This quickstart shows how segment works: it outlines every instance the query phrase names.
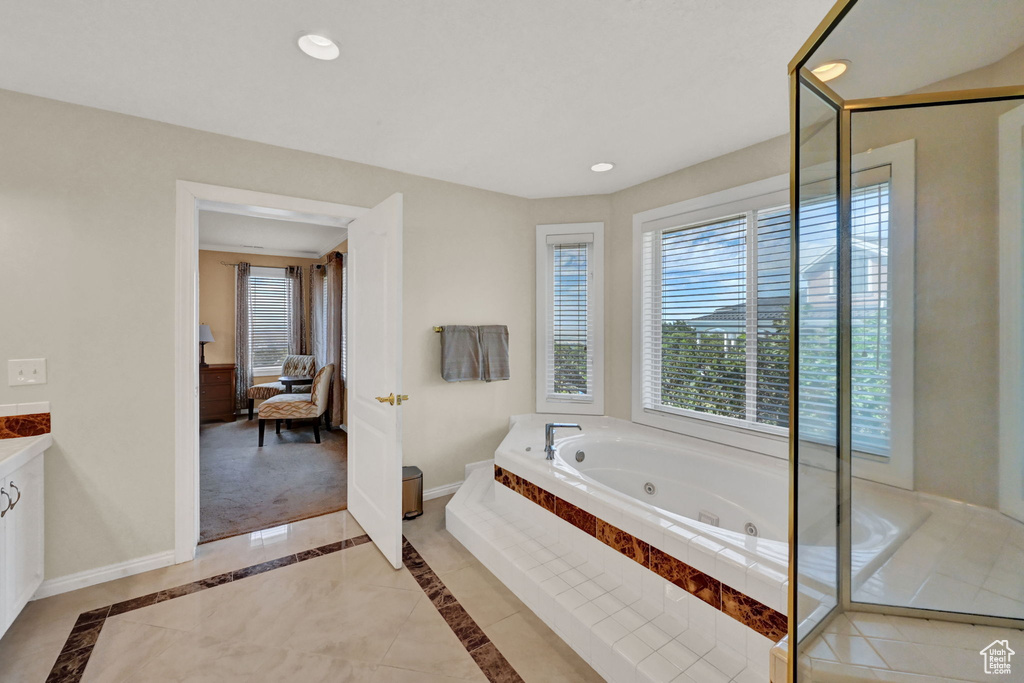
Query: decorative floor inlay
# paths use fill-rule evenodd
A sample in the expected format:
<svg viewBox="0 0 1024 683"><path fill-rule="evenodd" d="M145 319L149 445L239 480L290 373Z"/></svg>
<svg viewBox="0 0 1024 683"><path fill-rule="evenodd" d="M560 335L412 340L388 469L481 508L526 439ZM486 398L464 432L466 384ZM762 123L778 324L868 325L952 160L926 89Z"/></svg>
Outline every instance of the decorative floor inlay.
<svg viewBox="0 0 1024 683"><path fill-rule="evenodd" d="M359 536L328 544L146 595L126 600L82 613L73 627L47 678L47 683L77 683L81 680L106 620L112 617L170 600L364 544L371 542L368 535ZM521 683L522 679L410 543L403 538L403 563L488 680L494 683Z"/></svg>
<svg viewBox="0 0 1024 683"><path fill-rule="evenodd" d="M495 465L494 470L495 481L546 509L579 529L734 619L775 642L787 635L788 621L785 615L729 586L635 536L556 496L522 477Z"/></svg>
<svg viewBox="0 0 1024 683"><path fill-rule="evenodd" d="M522 683L522 679L493 643L409 542L403 538L403 562L451 629L491 683Z"/></svg>

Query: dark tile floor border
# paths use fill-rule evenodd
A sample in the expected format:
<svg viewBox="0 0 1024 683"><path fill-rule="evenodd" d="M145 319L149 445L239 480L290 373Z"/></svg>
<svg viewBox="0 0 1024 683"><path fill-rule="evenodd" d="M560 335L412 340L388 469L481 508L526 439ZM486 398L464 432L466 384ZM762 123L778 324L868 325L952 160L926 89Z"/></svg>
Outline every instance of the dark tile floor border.
<svg viewBox="0 0 1024 683"><path fill-rule="evenodd" d="M516 474L495 464L494 477L496 482L517 493L605 544L744 625L775 642L788 634L788 621L785 615L657 548L637 537L605 521Z"/></svg>
<svg viewBox="0 0 1024 683"><path fill-rule="evenodd" d="M115 616L242 579L371 542L368 535L360 535L196 581L112 604L80 614L55 662L47 679L47 683L78 683L83 675L106 619ZM512 683L523 681L413 547L403 537L403 562L482 671L492 683Z"/></svg>

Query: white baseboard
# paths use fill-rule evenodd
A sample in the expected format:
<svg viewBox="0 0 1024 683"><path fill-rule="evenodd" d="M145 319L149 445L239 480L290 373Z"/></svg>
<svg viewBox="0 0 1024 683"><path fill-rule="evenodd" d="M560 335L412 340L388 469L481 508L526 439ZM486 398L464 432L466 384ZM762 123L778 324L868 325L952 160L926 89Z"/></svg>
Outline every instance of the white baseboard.
<svg viewBox="0 0 1024 683"><path fill-rule="evenodd" d="M459 481L454 483L437 487L430 489L424 490L423 495L424 501L433 499L453 494L460 488L463 482Z"/></svg>
<svg viewBox="0 0 1024 683"><path fill-rule="evenodd" d="M169 550L111 565L88 570L65 576L43 581L33 597L34 600L40 599L160 568L166 567L174 564L174 550Z"/></svg>

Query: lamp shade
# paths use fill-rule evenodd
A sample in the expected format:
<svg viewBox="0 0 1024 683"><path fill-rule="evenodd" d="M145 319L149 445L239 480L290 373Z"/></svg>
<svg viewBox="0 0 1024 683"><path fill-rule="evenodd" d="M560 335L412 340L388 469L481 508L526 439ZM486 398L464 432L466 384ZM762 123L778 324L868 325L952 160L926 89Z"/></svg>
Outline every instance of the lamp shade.
<svg viewBox="0 0 1024 683"><path fill-rule="evenodd" d="M204 324L200 324L199 329L199 342L201 343L214 342L215 340L213 336L209 325Z"/></svg>

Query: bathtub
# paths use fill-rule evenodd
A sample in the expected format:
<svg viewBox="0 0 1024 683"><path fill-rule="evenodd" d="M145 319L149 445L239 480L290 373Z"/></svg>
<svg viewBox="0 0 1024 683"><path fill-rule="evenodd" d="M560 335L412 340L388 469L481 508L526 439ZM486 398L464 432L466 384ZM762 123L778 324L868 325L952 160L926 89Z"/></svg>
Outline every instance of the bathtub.
<svg viewBox="0 0 1024 683"><path fill-rule="evenodd" d="M789 461L607 417L527 414L510 418L510 430L495 453L495 463L656 547L678 550L681 559L725 582L747 583L738 575L756 564L764 575L788 575ZM887 486L856 479L854 493L863 502L854 509L852 532L854 582L876 570L930 514L914 497ZM802 503L801 539L820 535L821 545L801 545L802 585L823 594L830 594L835 579L833 503L834 472L809 472L806 478L819 477L819 485L806 487ZM563 429L556 432L554 461L544 459L544 425L550 422L580 423L582 431ZM750 591L753 597L779 611L785 611L785 599L755 580Z"/></svg>

